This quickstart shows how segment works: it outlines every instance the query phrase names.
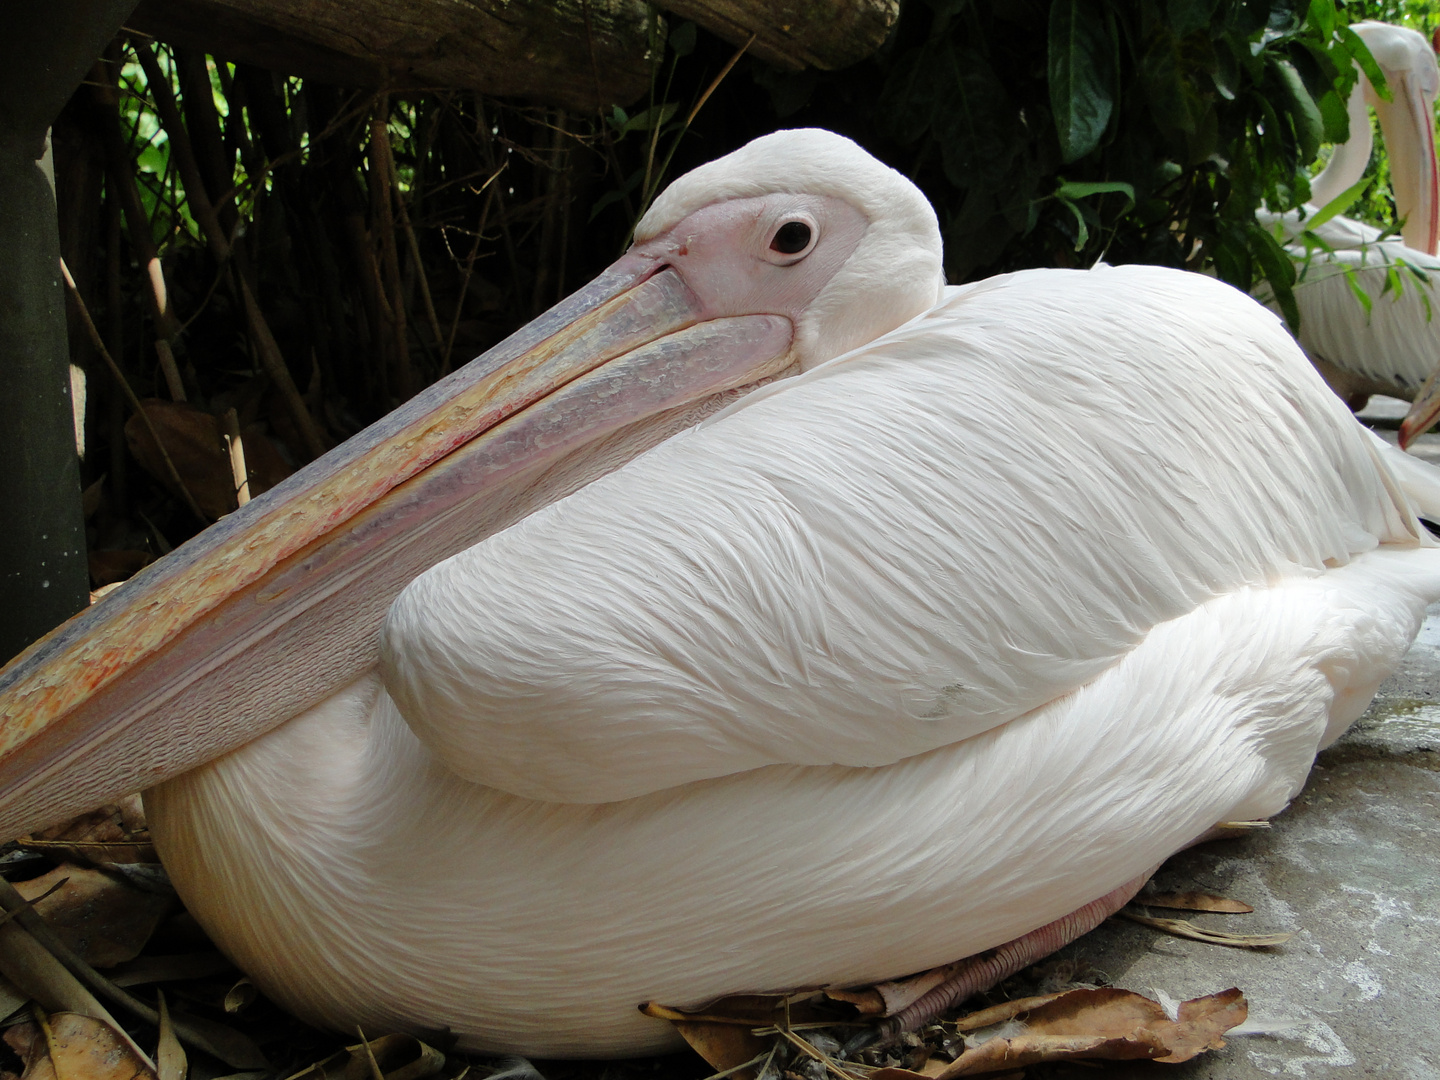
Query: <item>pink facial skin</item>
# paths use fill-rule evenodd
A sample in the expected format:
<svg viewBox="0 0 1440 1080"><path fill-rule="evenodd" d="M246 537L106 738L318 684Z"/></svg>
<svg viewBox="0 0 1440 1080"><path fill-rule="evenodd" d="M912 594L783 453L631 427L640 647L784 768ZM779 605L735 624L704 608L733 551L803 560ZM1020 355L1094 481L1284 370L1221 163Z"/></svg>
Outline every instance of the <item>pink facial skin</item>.
<svg viewBox="0 0 1440 1080"><path fill-rule="evenodd" d="M782 314L799 327L808 307L857 248L870 222L857 208L840 199L827 196L775 194L763 197L732 200L710 205L694 212L667 231L633 247L616 266L638 261L653 263L656 272L667 266L675 270L700 301L702 320L750 314ZM777 233L789 222L801 223L811 231L808 243L800 251L786 252L783 237L777 245Z"/></svg>

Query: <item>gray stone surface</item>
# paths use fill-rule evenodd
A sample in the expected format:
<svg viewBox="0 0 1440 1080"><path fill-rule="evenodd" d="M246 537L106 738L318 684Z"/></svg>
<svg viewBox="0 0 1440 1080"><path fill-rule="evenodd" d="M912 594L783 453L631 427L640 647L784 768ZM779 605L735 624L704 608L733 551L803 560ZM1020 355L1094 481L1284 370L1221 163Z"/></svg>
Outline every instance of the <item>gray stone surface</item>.
<svg viewBox="0 0 1440 1080"><path fill-rule="evenodd" d="M1436 605L1401 668L1385 683L1364 718L1321 756L1302 795L1268 829L1200 846L1171 859L1155 878L1161 891L1204 890L1244 901L1256 908L1249 916L1152 911L1235 933L1293 932L1287 944L1251 952L1174 938L1132 923L1112 919L1059 954L1060 974L1098 972L1118 986L1181 1000L1239 986L1250 1001L1249 1034L1232 1035L1226 1048L1174 1067L1149 1063L1073 1071L1073 1075L1231 1080L1266 1077L1378 1076L1410 1080L1440 1080L1440 747L1440 605ZM1426 455L1440 462L1440 436L1427 436Z"/></svg>

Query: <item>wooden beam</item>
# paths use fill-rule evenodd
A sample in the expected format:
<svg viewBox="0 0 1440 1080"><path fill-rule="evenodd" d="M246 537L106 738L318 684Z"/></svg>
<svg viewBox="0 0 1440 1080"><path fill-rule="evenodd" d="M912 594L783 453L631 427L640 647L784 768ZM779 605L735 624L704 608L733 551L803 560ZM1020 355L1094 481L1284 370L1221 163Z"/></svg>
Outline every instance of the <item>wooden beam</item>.
<svg viewBox="0 0 1440 1080"><path fill-rule="evenodd" d="M649 20L654 16L641 0L405 0L143 0L126 25L162 40L323 82L351 86L470 88L495 96L525 99L580 111L636 99L649 88Z"/></svg>
<svg viewBox="0 0 1440 1080"><path fill-rule="evenodd" d="M795 70L808 66L829 70L848 66L872 54L884 41L898 15L900 0L671 0L656 0L656 5L675 15L691 20L736 45L744 44L754 32L756 37L748 52L774 66Z"/></svg>

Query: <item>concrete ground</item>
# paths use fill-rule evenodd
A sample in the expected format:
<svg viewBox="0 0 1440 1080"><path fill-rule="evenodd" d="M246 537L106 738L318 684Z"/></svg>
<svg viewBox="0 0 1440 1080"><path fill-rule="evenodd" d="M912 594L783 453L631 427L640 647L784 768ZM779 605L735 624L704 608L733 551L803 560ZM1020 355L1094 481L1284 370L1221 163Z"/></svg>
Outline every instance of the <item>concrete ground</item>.
<svg viewBox="0 0 1440 1080"><path fill-rule="evenodd" d="M1251 915L1224 915L1154 910L1156 916L1184 918L1209 928L1252 934L1288 931L1295 935L1287 944L1252 952L1175 938L1135 924L1111 920L1060 954L1082 971L1091 966L1122 987L1181 1000L1238 986L1250 1002L1250 1033L1231 1037L1226 1048L1180 1065L1122 1065L1073 1075L1186 1080L1247 1080L1262 1077L1378 1076L1400 1080L1440 1080L1440 670L1440 605L1435 606L1400 670L1383 684L1375 702L1350 732L1320 756L1306 789L1270 829L1198 847L1169 860L1154 882L1161 891L1205 890L1252 904ZM1382 428L1386 412L1403 416L1404 404L1380 402L1368 411ZM1429 435L1417 454L1440 465L1440 436Z"/></svg>

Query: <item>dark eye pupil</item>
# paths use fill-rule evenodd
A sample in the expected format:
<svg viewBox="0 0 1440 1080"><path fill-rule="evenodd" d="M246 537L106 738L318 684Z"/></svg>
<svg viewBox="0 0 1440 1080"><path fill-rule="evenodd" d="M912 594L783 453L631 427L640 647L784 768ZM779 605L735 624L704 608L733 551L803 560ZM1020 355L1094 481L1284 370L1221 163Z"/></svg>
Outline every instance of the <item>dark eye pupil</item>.
<svg viewBox="0 0 1440 1080"><path fill-rule="evenodd" d="M790 221L780 227L770 245L771 249L782 254L792 254L797 253L805 249L811 240L811 228L803 222L797 221Z"/></svg>

